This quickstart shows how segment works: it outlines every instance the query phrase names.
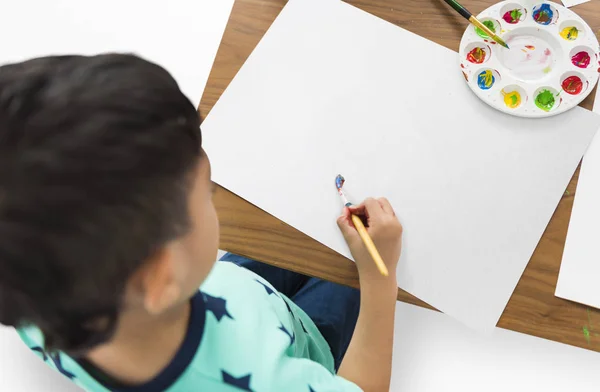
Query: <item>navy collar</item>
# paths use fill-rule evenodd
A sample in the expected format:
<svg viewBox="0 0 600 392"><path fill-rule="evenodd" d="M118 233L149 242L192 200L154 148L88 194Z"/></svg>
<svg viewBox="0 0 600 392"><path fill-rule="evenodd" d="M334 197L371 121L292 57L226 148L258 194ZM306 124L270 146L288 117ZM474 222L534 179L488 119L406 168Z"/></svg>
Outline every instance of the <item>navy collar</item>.
<svg viewBox="0 0 600 392"><path fill-rule="evenodd" d="M115 392L159 392L164 391L179 379L189 366L193 360L202 339L206 315L204 302L201 291L198 291L196 295L190 299L190 316L186 336L179 349L172 360L155 378L148 382L141 385L133 386L124 385L108 376L98 369L88 361L83 359L78 359L77 362L93 377L106 388Z"/></svg>

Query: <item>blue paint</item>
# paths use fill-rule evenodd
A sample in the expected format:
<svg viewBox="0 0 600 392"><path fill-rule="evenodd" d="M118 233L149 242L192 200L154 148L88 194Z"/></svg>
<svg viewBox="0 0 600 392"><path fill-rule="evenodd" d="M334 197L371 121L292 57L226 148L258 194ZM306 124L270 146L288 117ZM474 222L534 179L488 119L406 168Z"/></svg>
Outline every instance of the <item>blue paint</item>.
<svg viewBox="0 0 600 392"><path fill-rule="evenodd" d="M549 25L553 21L554 13L552 9L549 4L543 4L538 7L534 8L533 14L532 15L534 20L539 24L545 25Z"/></svg>
<svg viewBox="0 0 600 392"><path fill-rule="evenodd" d="M487 90L489 89L494 85L495 81L495 77L492 71L490 70L483 70L478 76L477 81L479 88L483 90Z"/></svg>
<svg viewBox="0 0 600 392"><path fill-rule="evenodd" d="M335 181L336 183L336 187L339 191L342 188L345 182L345 180L344 178L341 174L337 176Z"/></svg>

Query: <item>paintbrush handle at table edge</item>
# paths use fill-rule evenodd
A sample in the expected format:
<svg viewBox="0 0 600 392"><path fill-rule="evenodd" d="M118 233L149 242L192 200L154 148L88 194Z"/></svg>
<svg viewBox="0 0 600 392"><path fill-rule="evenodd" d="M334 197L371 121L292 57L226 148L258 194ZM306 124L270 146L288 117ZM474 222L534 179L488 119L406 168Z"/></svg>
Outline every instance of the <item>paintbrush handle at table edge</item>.
<svg viewBox="0 0 600 392"><path fill-rule="evenodd" d="M368 233L364 225L359 217L353 214L352 216L352 220L359 234L369 253L373 259L380 272L384 276L390 276L387 268L372 239Z"/></svg>
<svg viewBox="0 0 600 392"><path fill-rule="evenodd" d="M454 0L443 0L462 16L466 19L469 20L469 19L472 15L466 8L456 1Z"/></svg>

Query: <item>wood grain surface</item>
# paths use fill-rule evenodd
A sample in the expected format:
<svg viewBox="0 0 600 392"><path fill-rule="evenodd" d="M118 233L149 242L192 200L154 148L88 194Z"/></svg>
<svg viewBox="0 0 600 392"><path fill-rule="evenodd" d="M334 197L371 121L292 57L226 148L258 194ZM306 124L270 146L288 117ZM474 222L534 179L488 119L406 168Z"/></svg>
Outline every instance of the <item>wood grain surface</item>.
<svg viewBox="0 0 600 392"><path fill-rule="evenodd" d="M554 297L554 293L579 173L577 170L555 212L499 322L500 327L600 352L600 311ZM220 187L214 196L221 224L221 248L284 268L351 286L358 286L357 272L354 263L224 189ZM200 113L204 119L286 3L286 0L237 0L200 106ZM468 23L441 0L350 0L349 3L399 26L456 51ZM600 27L600 3L593 1L571 8L584 18L596 33ZM475 15L495 2L485 0L460 0ZM398 299L425 307L429 306L399 289ZM580 105L591 110L594 92ZM515 195L519 195L519 189L514 189Z"/></svg>

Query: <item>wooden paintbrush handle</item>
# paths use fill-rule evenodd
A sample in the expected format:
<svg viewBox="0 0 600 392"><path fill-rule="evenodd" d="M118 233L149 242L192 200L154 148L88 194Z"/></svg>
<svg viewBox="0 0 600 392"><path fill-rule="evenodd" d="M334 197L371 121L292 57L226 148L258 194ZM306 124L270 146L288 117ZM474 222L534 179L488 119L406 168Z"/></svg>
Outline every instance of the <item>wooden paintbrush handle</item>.
<svg viewBox="0 0 600 392"><path fill-rule="evenodd" d="M361 219L357 215L352 215L352 220L362 240L380 272L384 276L388 276L389 272L372 239L368 233Z"/></svg>

